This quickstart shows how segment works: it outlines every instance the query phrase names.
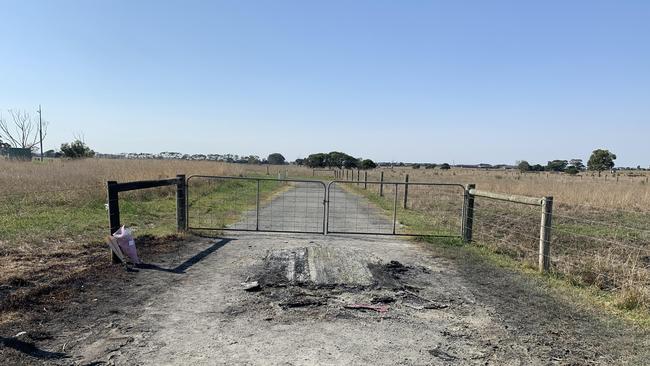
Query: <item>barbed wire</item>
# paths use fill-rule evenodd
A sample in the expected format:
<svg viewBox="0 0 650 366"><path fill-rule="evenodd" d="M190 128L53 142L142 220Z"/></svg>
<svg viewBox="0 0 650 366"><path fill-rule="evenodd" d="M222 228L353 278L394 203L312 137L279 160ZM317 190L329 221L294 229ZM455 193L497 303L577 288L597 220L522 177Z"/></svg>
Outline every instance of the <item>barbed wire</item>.
<svg viewBox="0 0 650 366"><path fill-rule="evenodd" d="M539 254L537 250L529 248L520 244L515 244L509 241L505 241L508 239L506 238L500 238L485 232L481 232L483 233L479 233L479 236L487 236L492 238L509 246L514 246L515 248L523 250L534 254L537 255Z"/></svg>
<svg viewBox="0 0 650 366"><path fill-rule="evenodd" d="M532 236L529 234L517 231L510 230L501 226L485 223L478 223L477 226L488 226L492 228L501 229L503 229L500 231L505 231L517 234L523 237L537 241L539 241L539 237L537 236Z"/></svg>
<svg viewBox="0 0 650 366"><path fill-rule="evenodd" d="M540 219L538 215L538 217L516 218L511 216L505 215L497 214L491 211L481 210L479 210L473 209L475 215L477 211L486 217L491 217L502 218L510 220L514 222L517 222L530 224L530 220L534 220L539 221Z"/></svg>
<svg viewBox="0 0 650 366"><path fill-rule="evenodd" d="M554 231L557 233L562 233L568 235L577 237L581 237L598 241L630 249L643 251L650 253L650 248L646 248L629 245L619 242L611 240L604 238L596 237L587 235L579 234L555 228Z"/></svg>
<svg viewBox="0 0 650 366"><path fill-rule="evenodd" d="M598 221L589 219L579 218L572 216L563 215L555 213L553 213L553 216L559 218L564 218L576 221L592 223L600 225L614 226L625 229L639 231L646 232L650 233L650 229L644 229L617 224L613 223L609 223L602 221Z"/></svg>
<svg viewBox="0 0 650 366"><path fill-rule="evenodd" d="M622 212L627 213L638 215L646 215L650 214L650 210L640 210L636 211L623 208L615 207L593 206L585 204L564 204L560 202L558 204L559 207L564 207L562 206L573 208L586 208L595 211L610 213L618 213Z"/></svg>

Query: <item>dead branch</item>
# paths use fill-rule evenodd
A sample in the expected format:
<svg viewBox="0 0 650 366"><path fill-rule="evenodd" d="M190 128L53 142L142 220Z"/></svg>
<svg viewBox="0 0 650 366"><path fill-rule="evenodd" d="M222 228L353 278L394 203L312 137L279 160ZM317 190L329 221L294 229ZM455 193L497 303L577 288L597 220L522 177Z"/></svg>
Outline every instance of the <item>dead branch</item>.
<svg viewBox="0 0 650 366"><path fill-rule="evenodd" d="M10 109L9 112L13 123L10 123L0 115L0 139L4 140L14 147L32 149L40 142L39 126L38 121L35 121L29 113L25 111ZM43 139L46 139L48 122L43 121L42 126L42 131Z"/></svg>

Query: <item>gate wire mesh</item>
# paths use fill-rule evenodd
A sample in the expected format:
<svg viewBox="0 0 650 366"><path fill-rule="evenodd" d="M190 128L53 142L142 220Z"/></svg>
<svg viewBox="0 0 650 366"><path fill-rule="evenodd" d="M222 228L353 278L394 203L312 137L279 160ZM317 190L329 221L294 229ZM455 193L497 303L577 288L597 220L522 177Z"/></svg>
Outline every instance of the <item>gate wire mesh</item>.
<svg viewBox="0 0 650 366"><path fill-rule="evenodd" d="M320 233L324 233L325 207L325 184L319 181L271 179L267 178L193 176L188 178L188 225L190 229L201 230L221 230Z"/></svg>
<svg viewBox="0 0 650 366"><path fill-rule="evenodd" d="M405 209L404 202L406 183L399 182L333 181L328 188L328 233L399 235L428 236L445 236L456 237L461 235L464 188L459 185L409 182Z"/></svg>
<svg viewBox="0 0 650 366"><path fill-rule="evenodd" d="M551 272L558 274L573 284L581 286L593 286L599 289L617 294L616 301L617 306L627 308L648 307L650 303L650 223L650 217L647 211L609 210L581 205L557 204L552 215L550 255ZM474 243L488 247L494 251L520 261L534 269L539 257L539 245L541 207L537 206L525 205L476 197L474 212Z"/></svg>

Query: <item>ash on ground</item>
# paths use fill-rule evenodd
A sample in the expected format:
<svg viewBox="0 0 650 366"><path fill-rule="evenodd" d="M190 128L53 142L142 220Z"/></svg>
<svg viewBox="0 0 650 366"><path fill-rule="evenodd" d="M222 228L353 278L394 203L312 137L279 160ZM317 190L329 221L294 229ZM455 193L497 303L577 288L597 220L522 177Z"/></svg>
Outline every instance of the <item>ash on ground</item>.
<svg viewBox="0 0 650 366"><path fill-rule="evenodd" d="M428 281L431 270L421 266L411 266L395 261L382 261L363 252L329 247L303 247L291 249L269 250L266 255L263 266L253 279L260 287L242 304L231 306L228 310L229 315L241 315L250 311L265 312L267 320L281 319L301 314L306 316L331 317L398 317L406 313L443 310L450 307L455 300L441 297L431 298L421 290L432 286Z"/></svg>

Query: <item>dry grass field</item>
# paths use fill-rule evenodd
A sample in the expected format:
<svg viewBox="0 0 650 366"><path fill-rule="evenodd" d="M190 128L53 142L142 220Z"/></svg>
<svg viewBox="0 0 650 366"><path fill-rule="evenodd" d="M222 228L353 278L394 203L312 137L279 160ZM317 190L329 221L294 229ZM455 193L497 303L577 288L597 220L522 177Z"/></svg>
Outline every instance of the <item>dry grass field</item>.
<svg viewBox="0 0 650 366"><path fill-rule="evenodd" d="M180 174L246 176L267 174L267 166L242 165L201 161L113 160L88 159L76 161L54 161L26 163L0 161L0 267L1 322L20 315L17 309L34 294L46 294L92 269L93 265L106 259L103 238L109 233L106 209L106 181L113 180L120 182L167 178ZM368 180L378 180L382 170L386 181L403 181L407 173L411 182L474 183L481 190L538 197L555 196L552 253L552 275L576 286L595 290L615 308L647 313L650 305L650 192L647 176L625 173L615 176L604 174L600 177L588 173L580 176L540 173L521 174L517 172L453 169L449 171L405 168L385 168L368 171ZM476 202L474 245L486 248L492 253L531 268L536 264L540 221L540 208L482 199ZM175 203L173 190L165 188L121 194L122 222L132 228L141 241L175 234ZM409 208L403 212L407 224L435 226L455 232L459 224L459 191L418 188L414 186L409 193ZM312 178L312 169L288 166L269 166L268 174L275 178L280 171L292 177ZM371 185L364 191L381 205L386 198L378 198L376 185ZM330 172L319 172L314 179L334 179ZM386 195L390 197L392 187L386 187Z"/></svg>
<svg viewBox="0 0 650 366"><path fill-rule="evenodd" d="M109 160L89 159L74 161L58 160L28 163L0 160L0 268L0 323L22 316L20 308L39 298L45 298L94 271L97 264L106 263L107 253L103 239L109 234L106 204L106 181L113 180L121 182L167 178L173 178L176 174L247 175L266 174L266 167L204 162L145 160ZM175 192L169 187L122 193L120 199L122 223L132 228L141 242L154 241L156 237L175 235ZM310 170L288 167L282 167L282 172L289 170L289 174L311 174ZM270 168L269 173L277 176L278 169Z"/></svg>
<svg viewBox="0 0 650 366"><path fill-rule="evenodd" d="M650 211L650 186L648 180L650 172L621 172L615 175L608 172L603 172L600 177L596 173L588 172L575 176L558 173L521 173L517 171L464 169L454 169L446 171L436 169L386 168L384 172L385 180L392 180L403 181L405 175L409 174L411 182L421 181L425 182L429 181L468 184L476 184L479 189L488 191L537 197L548 196L554 196L556 202L562 205L581 206L589 206L603 210L629 210L637 212ZM371 172L368 179L378 180L380 174Z"/></svg>
<svg viewBox="0 0 650 366"><path fill-rule="evenodd" d="M551 256L553 274L576 286L595 289L605 296L607 303L618 309L648 311L650 307L650 188L648 176L637 172L603 173L600 177L590 172L577 176L549 173L522 173L511 171L494 171L455 169L446 171L405 168L383 169L385 181L404 181L406 173L410 182L474 183L481 190L507 194L515 194L535 197L554 196L553 229ZM474 243L488 248L493 252L519 261L532 268L537 265L541 214L541 208L477 197L474 224ZM457 207L440 209L441 203L457 200L449 190L417 189L411 188L409 192L410 209L425 214L448 216L457 216ZM370 171L367 180L379 180L379 171ZM386 196L390 198L392 190L388 186ZM373 185L370 189L378 189Z"/></svg>

